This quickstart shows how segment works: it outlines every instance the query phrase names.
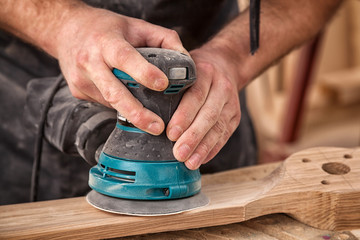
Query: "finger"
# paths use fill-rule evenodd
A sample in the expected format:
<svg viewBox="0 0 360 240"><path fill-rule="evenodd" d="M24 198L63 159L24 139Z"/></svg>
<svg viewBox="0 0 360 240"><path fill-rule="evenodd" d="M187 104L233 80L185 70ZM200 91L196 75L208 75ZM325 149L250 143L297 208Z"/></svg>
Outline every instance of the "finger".
<svg viewBox="0 0 360 240"><path fill-rule="evenodd" d="M129 21L130 26L129 28L132 32L131 34L127 34L127 39L132 45L139 46L157 47L169 49L177 51L186 54L190 56L188 52L183 46L180 38L177 32L174 30L166 28L156 25L145 22L146 21L136 19L135 21Z"/></svg>
<svg viewBox="0 0 360 240"><path fill-rule="evenodd" d="M195 150L187 161L185 161L185 164L189 169L194 170L200 167L201 163L202 164L219 140L224 134L225 129L225 125L222 121L218 121L210 130L201 141L198 145Z"/></svg>
<svg viewBox="0 0 360 240"><path fill-rule="evenodd" d="M135 98L133 96L124 85L123 83L116 78L105 64L101 65L91 74L92 80L98 89L101 93L105 101L107 102L133 124L140 129L147 132L151 134L158 135L164 130L164 123L160 117L151 111L143 107L143 105Z"/></svg>
<svg viewBox="0 0 360 240"><path fill-rule="evenodd" d="M236 104L231 104L229 103L224 106L220 119L216 123L209 131L201 141L196 148L193 153L185 163L186 166L190 169L196 169L206 162L213 158L217 154L227 141L236 128L239 122L238 112L233 112L233 107L237 107Z"/></svg>
<svg viewBox="0 0 360 240"><path fill-rule="evenodd" d="M124 42L104 48L104 54L103 52L104 60L109 67L110 68L116 68L125 72L129 75L135 80L141 84L153 90L160 91L165 90L168 85L168 80L165 74L158 68L149 62L133 47L128 43Z"/></svg>
<svg viewBox="0 0 360 240"><path fill-rule="evenodd" d="M229 124L230 128L229 131L224 132L223 136L222 136L205 159L206 160L202 161L202 164L205 164L211 160L217 155L227 142L233 133L236 129L239 124L240 120L240 119L237 114L230 120Z"/></svg>
<svg viewBox="0 0 360 240"><path fill-rule="evenodd" d="M147 39L147 46L158 46L162 48L171 49L185 54L189 56L190 56L190 54L183 46L180 38L178 34L175 30L167 29L163 29L164 33L162 34L158 34L159 32L154 29Z"/></svg>
<svg viewBox="0 0 360 240"><path fill-rule="evenodd" d="M220 117L224 106L228 99L224 99L223 92L225 91L221 91L222 85L219 80L211 89L209 93L208 98L191 125L181 136L177 141L174 147L174 155L178 161L186 161L207 133L216 123Z"/></svg>
<svg viewBox="0 0 360 240"><path fill-rule="evenodd" d="M167 130L167 134L168 138L172 141L177 141L182 134L186 131L194 120L199 111L205 102L206 98L208 97L210 86L208 82L212 77L213 72L213 68L211 66L204 64L200 64L197 66L198 70L198 79L194 85L186 91L177 109L173 115L168 125Z"/></svg>

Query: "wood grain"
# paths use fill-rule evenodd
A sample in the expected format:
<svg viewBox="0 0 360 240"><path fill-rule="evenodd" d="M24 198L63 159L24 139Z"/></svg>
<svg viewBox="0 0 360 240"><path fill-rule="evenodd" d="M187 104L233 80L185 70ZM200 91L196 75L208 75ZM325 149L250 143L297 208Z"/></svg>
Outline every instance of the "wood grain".
<svg viewBox="0 0 360 240"><path fill-rule="evenodd" d="M349 240L359 240L360 235L358 234L356 230L348 231L336 231L322 230L311 227L299 222L284 214L272 214L253 219L243 222L225 225L209 227L205 228L193 229L160 233L156 233L141 235L117 238L123 240L162 240L166 239L177 240L191 240L195 239L212 240L247 240L251 239L256 240L320 240L328 239Z"/></svg>
<svg viewBox="0 0 360 240"><path fill-rule="evenodd" d="M181 214L157 217L138 217L117 215L100 211L87 204L85 198L78 198L32 203L9 205L0 207L0 238L7 239L37 239L41 238L62 239L88 239L109 238L142 234L195 228L228 224L244 221L259 216L278 212L286 213L303 222L317 228L335 230L360 228L360 149L314 148L294 154L268 176L259 180L247 177L243 174L249 174L251 168L240 169L222 173L203 176L203 192L209 197L211 202L208 206ZM258 171L262 166L252 167Z"/></svg>

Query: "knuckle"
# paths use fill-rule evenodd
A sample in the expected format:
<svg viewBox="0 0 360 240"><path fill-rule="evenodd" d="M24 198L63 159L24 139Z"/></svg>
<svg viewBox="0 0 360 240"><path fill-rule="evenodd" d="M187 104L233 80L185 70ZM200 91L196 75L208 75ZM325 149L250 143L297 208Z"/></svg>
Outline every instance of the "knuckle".
<svg viewBox="0 0 360 240"><path fill-rule="evenodd" d="M106 52L105 57L114 65L121 70L125 70L124 69L120 69L124 67L124 66L129 60L133 53L133 47L127 45L120 42L116 42L116 44L112 44L110 45L114 47L111 50L107 49Z"/></svg>
<svg viewBox="0 0 360 240"><path fill-rule="evenodd" d="M135 109L130 112L129 116L129 120L135 125L141 128L142 127L146 127L144 126L144 122L143 120L145 116L144 115L144 108L140 109Z"/></svg>
<svg viewBox="0 0 360 240"><path fill-rule="evenodd" d="M115 93L109 89L105 89L102 91L102 95L105 101L112 105L116 103L118 98L114 97L119 95Z"/></svg>
<svg viewBox="0 0 360 240"><path fill-rule="evenodd" d="M208 108L208 110L207 108L205 112L204 110L204 120L208 123L215 123L218 119L219 115L217 109L213 108Z"/></svg>
<svg viewBox="0 0 360 240"><path fill-rule="evenodd" d="M102 71L94 71L92 72L91 73L91 82L95 84L96 83L100 83L105 82L104 76Z"/></svg>
<svg viewBox="0 0 360 240"><path fill-rule="evenodd" d="M114 52L115 55L114 56L116 63L120 66L124 65L129 59L132 53L133 49L132 47L128 46L123 46L117 51L115 51ZM117 52L119 53L117 54L116 52Z"/></svg>
<svg viewBox="0 0 360 240"><path fill-rule="evenodd" d="M179 40L180 38L178 32L173 29L169 29L168 36L176 40Z"/></svg>
<svg viewBox="0 0 360 240"><path fill-rule="evenodd" d="M123 24L126 25L135 26L139 25L143 25L147 26L149 23L146 21L142 19L138 18L135 19L131 21L128 20L128 18L123 18L123 21L127 24Z"/></svg>
<svg viewBox="0 0 360 240"><path fill-rule="evenodd" d="M223 133L223 138L222 142L224 142L224 144L222 146L224 145L226 141L230 138L235 129L230 131L227 129L225 129Z"/></svg>
<svg viewBox="0 0 360 240"><path fill-rule="evenodd" d="M210 153L211 149L211 148L208 143L204 142L202 142L198 145L197 150L197 152L203 157L205 157Z"/></svg>
<svg viewBox="0 0 360 240"><path fill-rule="evenodd" d="M133 49L133 47L129 46L123 46L120 48L121 54L120 56L128 56L132 53Z"/></svg>
<svg viewBox="0 0 360 240"><path fill-rule="evenodd" d="M209 74L210 75L212 75L214 73L215 69L214 65L210 63L206 62L198 62L196 65L198 69L200 69L205 72Z"/></svg>
<svg viewBox="0 0 360 240"><path fill-rule="evenodd" d="M108 87L101 87L101 94L105 101L114 106L115 105L119 103L121 98L124 94L123 90L122 88Z"/></svg>
<svg viewBox="0 0 360 240"><path fill-rule="evenodd" d="M85 67L88 63L90 60L90 55L88 51L83 50L79 50L75 55L75 58L76 66L80 68L85 68Z"/></svg>
<svg viewBox="0 0 360 240"><path fill-rule="evenodd" d="M224 80L223 80L221 85L223 89L223 91L229 93L234 91L235 87L234 88L233 84L229 78L225 77Z"/></svg>
<svg viewBox="0 0 360 240"><path fill-rule="evenodd" d="M219 121L213 126L213 130L219 135L223 135L227 131L225 123L223 121Z"/></svg>
<svg viewBox="0 0 360 240"><path fill-rule="evenodd" d="M180 124L184 126L188 126L191 123L192 119L192 114L186 109L181 108L181 109L179 108L177 109L178 113L177 111L177 116L181 116L180 117L179 119L182 121L177 124Z"/></svg>

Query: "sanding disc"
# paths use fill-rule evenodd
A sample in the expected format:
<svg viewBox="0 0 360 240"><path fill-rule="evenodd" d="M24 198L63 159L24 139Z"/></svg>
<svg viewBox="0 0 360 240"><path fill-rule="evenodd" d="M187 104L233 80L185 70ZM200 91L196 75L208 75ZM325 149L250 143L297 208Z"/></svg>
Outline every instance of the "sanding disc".
<svg viewBox="0 0 360 240"><path fill-rule="evenodd" d="M88 193L86 198L89 203L96 208L105 211L113 213L120 214L140 216L155 216L176 214L182 212L191 210L205 206L209 203L209 199L201 192L190 197L178 199L168 200L135 200L123 199L107 196L93 190Z"/></svg>

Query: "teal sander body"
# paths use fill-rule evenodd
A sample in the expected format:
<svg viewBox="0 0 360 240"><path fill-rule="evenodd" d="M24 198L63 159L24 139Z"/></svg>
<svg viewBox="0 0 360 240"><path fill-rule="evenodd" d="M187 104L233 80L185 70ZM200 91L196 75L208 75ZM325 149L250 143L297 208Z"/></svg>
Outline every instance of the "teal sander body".
<svg viewBox="0 0 360 240"><path fill-rule="evenodd" d="M201 178L199 170L189 170L183 163L176 160L172 153L174 142L170 141L164 132L158 136L151 135L137 128L126 119L118 113L116 126L103 147L97 165L90 169L89 184L93 191L88 194L87 199L90 204L103 210L118 213L134 215L160 215L176 213L200 207L208 203L206 196L200 193L201 185ZM134 80L131 76L117 69L112 70L114 74L145 107L157 114L164 120L165 124L169 122L187 88L193 85L196 80L196 71L194 62L189 56L172 50L157 48L137 48L138 52L146 59L165 73L169 80L168 88L161 92L154 91L145 87Z"/></svg>

